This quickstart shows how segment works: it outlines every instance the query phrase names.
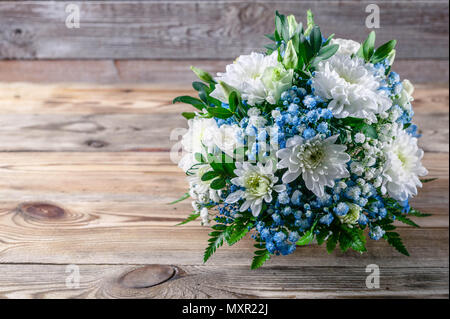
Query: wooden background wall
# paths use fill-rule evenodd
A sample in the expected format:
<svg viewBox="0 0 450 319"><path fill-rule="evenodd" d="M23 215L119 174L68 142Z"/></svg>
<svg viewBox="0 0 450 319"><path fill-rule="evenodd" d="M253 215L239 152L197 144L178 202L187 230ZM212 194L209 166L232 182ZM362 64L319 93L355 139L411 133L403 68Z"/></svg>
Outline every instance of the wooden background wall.
<svg viewBox="0 0 450 319"><path fill-rule="evenodd" d="M0 1L0 81L65 82L91 82L102 83L139 82L182 85L193 79L188 68L192 63L211 71L218 71L238 55L261 49L267 41L262 35L272 31L274 11L295 14L299 20L304 20L306 9L311 8L315 14L317 22L326 34L334 32L337 37L350 37L361 41L368 32L365 26L366 6L375 2L380 8L381 27L377 30L378 44L393 38L399 40L396 68L403 76L417 83L448 82L449 9L448 0L419 1L411 0L383 1L338 0L326 1L235 1L231 0L213 1L168 1L152 0L148 1L38 1ZM65 8L70 3L78 4L80 9L80 29L68 29L65 25L67 14Z"/></svg>

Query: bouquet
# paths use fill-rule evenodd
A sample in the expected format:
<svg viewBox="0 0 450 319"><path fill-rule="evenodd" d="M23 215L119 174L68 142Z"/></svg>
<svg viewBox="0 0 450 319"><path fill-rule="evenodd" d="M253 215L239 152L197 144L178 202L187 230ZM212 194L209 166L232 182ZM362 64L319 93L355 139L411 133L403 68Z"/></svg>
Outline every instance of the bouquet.
<svg viewBox="0 0 450 319"><path fill-rule="evenodd" d="M392 70L395 54L396 41L392 40L375 48L375 33L371 32L362 44L351 40L323 37L309 10L305 27L293 17L276 13L274 33L266 36L274 43L266 46L267 52L240 56L215 77L196 67L191 68L202 82L194 82L193 87L200 97L179 96L173 101L191 104L197 111L181 113L188 121L189 129L182 139L183 155L178 165L188 174L189 190L179 201L191 197L194 211L182 224L201 218L203 225L210 225L212 230L204 256L205 263L223 242L233 245L249 233L254 240L256 249L251 268L258 268L273 255L285 255L293 253L298 245L305 245L315 241L320 245L325 243L330 254L338 244L343 252L352 249L361 253L366 251L366 233L371 240L384 239L402 254L409 255L393 224L395 220L418 227L408 216L428 216L410 207L409 200L425 182L418 177L428 174L421 162L424 152L417 145L417 126L412 123L413 111L411 106L413 86Z"/></svg>

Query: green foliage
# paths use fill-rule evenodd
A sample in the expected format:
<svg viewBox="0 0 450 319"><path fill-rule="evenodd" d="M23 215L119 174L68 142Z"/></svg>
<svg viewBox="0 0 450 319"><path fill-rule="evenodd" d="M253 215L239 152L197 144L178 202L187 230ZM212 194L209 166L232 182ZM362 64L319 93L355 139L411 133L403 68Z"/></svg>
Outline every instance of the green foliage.
<svg viewBox="0 0 450 319"><path fill-rule="evenodd" d="M369 124L365 123L366 122L362 119L352 117L348 117L343 119L338 120L341 124L342 125L351 127L353 132L360 132L364 134L366 136L375 139L379 138L375 127Z"/></svg>
<svg viewBox="0 0 450 319"><path fill-rule="evenodd" d="M409 213L407 214L410 215L417 217L425 217L432 216L432 214L423 213L418 210L414 209L411 209Z"/></svg>
<svg viewBox="0 0 450 319"><path fill-rule="evenodd" d="M296 243L296 245L306 245L310 244L313 240L314 238L314 230L316 226L318 221L316 220L313 224L311 228L307 231L305 233Z"/></svg>
<svg viewBox="0 0 450 319"><path fill-rule="evenodd" d="M396 45L396 40L391 40L386 43L382 45L378 48L376 50L372 56L370 61L375 64L376 63L381 62L387 58L388 58L391 53L394 49Z"/></svg>
<svg viewBox="0 0 450 319"><path fill-rule="evenodd" d="M396 219L405 224L418 228L420 228L420 226L418 225L413 221L407 217L401 214L396 214L395 213Z"/></svg>
<svg viewBox="0 0 450 319"><path fill-rule="evenodd" d="M429 178L427 179L421 179L419 180L423 183L428 183L436 180L439 178Z"/></svg>
<svg viewBox="0 0 450 319"><path fill-rule="evenodd" d="M376 36L374 31L371 31L367 38L362 44L356 55L362 58L367 62L376 63L381 62L386 59L392 58L393 52L395 52L396 40L391 40L385 43L376 49L375 48L375 42Z"/></svg>
<svg viewBox="0 0 450 319"><path fill-rule="evenodd" d="M217 224L211 227L213 231L209 233L210 238L208 241L209 243L204 253L204 262L205 262L214 254L217 249L223 245L224 240L227 235L227 226L223 224Z"/></svg>
<svg viewBox="0 0 450 319"><path fill-rule="evenodd" d="M227 242L230 246L233 245L243 238L251 229L253 227L253 223L243 223L238 219L236 219L234 223L235 224L230 225L230 232L227 238L226 239Z"/></svg>
<svg viewBox="0 0 450 319"><path fill-rule="evenodd" d="M191 214L183 221L176 225L177 226L186 224L197 219L200 215L199 213L193 213Z"/></svg>
<svg viewBox="0 0 450 319"><path fill-rule="evenodd" d="M252 270L256 269L262 266L266 261L270 259L271 256L269 252L265 249L263 250L259 250L255 251L255 255L252 262L251 267Z"/></svg>
<svg viewBox="0 0 450 319"><path fill-rule="evenodd" d="M183 103L190 104L199 110L203 110L206 106L203 101L200 100L196 98L188 96L178 96L180 97L176 97L173 101L173 103L181 102Z"/></svg>
<svg viewBox="0 0 450 319"><path fill-rule="evenodd" d="M227 119L233 116L233 113L229 110L225 108L221 107L209 107L207 110L209 114L210 114L215 117L222 119Z"/></svg>
<svg viewBox="0 0 450 319"><path fill-rule="evenodd" d="M335 249L339 238L339 233L335 231L333 231L333 233L328 237L326 246L327 250L327 251L330 255Z"/></svg>
<svg viewBox="0 0 450 319"><path fill-rule="evenodd" d="M168 205L170 205L178 203L190 197L189 193L186 193L178 199L172 202L168 203Z"/></svg>
<svg viewBox="0 0 450 319"><path fill-rule="evenodd" d="M187 119L187 120L192 119L195 117L195 113L193 112L183 112L181 113L183 117Z"/></svg>
<svg viewBox="0 0 450 319"><path fill-rule="evenodd" d="M401 239L399 234L395 232L386 232L383 238L392 246L399 252L407 256L410 256L409 253L403 243Z"/></svg>

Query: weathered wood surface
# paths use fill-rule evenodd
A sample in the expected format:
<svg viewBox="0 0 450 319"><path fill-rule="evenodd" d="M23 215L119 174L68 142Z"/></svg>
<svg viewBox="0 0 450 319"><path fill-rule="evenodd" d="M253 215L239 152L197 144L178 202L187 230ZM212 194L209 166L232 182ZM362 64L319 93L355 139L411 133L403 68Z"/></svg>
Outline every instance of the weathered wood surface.
<svg viewBox="0 0 450 319"><path fill-rule="evenodd" d="M367 2L358 0L342 1L229 1L182 1L170 2L164 1L124 2L69 2L78 4L80 9L80 29L65 28L67 2L28 2L0 1L0 57L5 59L78 59L82 58L109 59L187 59L231 59L238 55L263 48L264 40L263 34L273 32L274 10L294 14L304 21L306 10L310 8L315 13L317 23L322 26L324 34L336 33L340 37L348 37L360 41L364 39ZM372 1L380 6L380 28L378 34L379 44L394 38L399 39L398 58L448 59L448 0L435 1Z"/></svg>
<svg viewBox="0 0 450 319"><path fill-rule="evenodd" d="M178 104L174 105L170 102L176 95L193 94L193 90L182 89L175 91L164 89L156 89L150 86L117 88L109 86L99 87L93 90L91 86L66 86L42 85L37 91L34 85L14 84L3 84L0 96L2 108L0 120L0 151L106 151L169 150L179 138L179 134L171 135L173 128L186 128L186 121L179 114L184 110L191 110L190 106ZM424 137L419 141L425 151L448 152L449 128L448 103L448 88L433 85L428 87L420 87L416 90L414 106L417 115L416 120Z"/></svg>
<svg viewBox="0 0 450 319"><path fill-rule="evenodd" d="M121 84L125 83L132 84L138 83L149 84L163 88L173 88L182 87L197 79L189 67L193 65L215 74L224 70L226 65L231 63L235 58L224 60L106 60L14 60L0 61L0 82L70 83ZM449 75L449 64L448 59L406 59L396 58L394 70L414 83L448 83Z"/></svg>
<svg viewBox="0 0 450 319"><path fill-rule="evenodd" d="M431 85L418 88L415 95L416 120L424 129L421 144L427 151L423 163L438 180L424 185L412 205L434 216L415 220L423 227L419 229L399 225L399 230L412 257L403 257L383 241L369 241L369 251L363 255L352 252L327 254L323 247L313 245L299 248L290 256L273 258L261 270L249 271L253 242L249 237L232 247L222 247L206 265L202 265L202 256L209 230L195 222L181 227L174 227L192 210L188 202L172 206L166 204L186 191L185 175L170 160L168 135L173 125L184 124L178 113L190 107L185 105L171 105L170 100L176 95L193 92L188 88L172 90L148 86L122 87L113 86L1 84L0 92L0 297L47 298L71 297L76 298L207 298L280 297L287 298L428 297L437 298L448 297L448 193L449 189L448 116L448 88ZM370 264L378 264L381 274L380 289L366 289L366 266ZM68 288L66 266L74 264L80 268L80 284L78 288ZM85 144L87 139L105 143L100 148Z"/></svg>

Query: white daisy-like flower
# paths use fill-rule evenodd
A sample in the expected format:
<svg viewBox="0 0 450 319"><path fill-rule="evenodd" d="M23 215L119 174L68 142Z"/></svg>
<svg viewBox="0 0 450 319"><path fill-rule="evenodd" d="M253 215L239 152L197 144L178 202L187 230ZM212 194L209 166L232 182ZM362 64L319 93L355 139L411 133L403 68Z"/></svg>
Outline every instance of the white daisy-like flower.
<svg viewBox="0 0 450 319"><path fill-rule="evenodd" d="M189 120L188 123L189 128L182 138L181 143L184 153L178 164L179 167L186 171L190 169L193 165L197 163L195 159L195 153L204 153L204 146L211 151L215 145L213 139L218 133L219 129L215 120L211 118L204 118L196 117Z"/></svg>
<svg viewBox="0 0 450 319"><path fill-rule="evenodd" d="M381 86L381 78L374 73L372 64L367 64L360 58L351 58L345 55L336 55L325 61L320 62L318 67L312 80L312 87L315 91L315 94L329 101L328 108L332 111L334 116L338 118L353 117L366 119L372 122L377 122L376 114L383 112L390 108L393 103L384 90L378 90Z"/></svg>
<svg viewBox="0 0 450 319"><path fill-rule="evenodd" d="M285 190L286 186L281 184L275 185L278 181L278 177L274 176L274 166L272 161L268 161L265 165L259 163L255 166L246 161L245 163L237 162L234 172L237 176L231 180L233 184L244 188L244 190L238 190L228 195L225 201L227 203L237 203L241 198L246 200L240 207L240 212L244 212L250 208L254 217L258 216L261 210L263 202L270 203L272 200L272 191L281 192Z"/></svg>
<svg viewBox="0 0 450 319"><path fill-rule="evenodd" d="M400 127L391 142L386 144L383 149L386 158L385 169L383 175L385 179L385 185L389 196L400 201L403 201L414 195L417 195L417 187L423 187L418 176L424 176L428 174L427 169L422 165L421 160L424 154L423 150L418 147L417 143L417 139L407 133Z"/></svg>
<svg viewBox="0 0 450 319"><path fill-rule="evenodd" d="M339 48L336 54L340 54L350 56L353 54L356 54L359 49L361 45L357 42L349 39L336 38L331 40L331 44L338 44Z"/></svg>
<svg viewBox="0 0 450 319"><path fill-rule="evenodd" d="M242 134L242 130L237 124L231 125L224 124L220 126L220 127L215 133L213 137L213 141L218 148L230 157L234 157L234 150L239 147L243 146L243 145L238 137Z"/></svg>
<svg viewBox="0 0 450 319"><path fill-rule="evenodd" d="M299 136L295 136L287 140L286 144L286 148L282 149L277 152L277 157L281 159L277 166L279 168L289 168L283 175L282 178L283 183L289 183L297 179L300 175L304 181L307 188L313 192L316 196L321 197L325 195L325 186L332 187L335 185L335 180L340 178L349 177L349 173L346 167L346 163L350 160L350 156L345 152L347 146L335 144L339 135L335 135L323 140L318 136L309 140L306 140Z"/></svg>
<svg viewBox="0 0 450 319"><path fill-rule="evenodd" d="M219 202L220 198L221 190L215 190L210 187L212 180L204 181L201 180L202 176L207 172L213 169L207 164L198 164L192 168L191 171L193 174L187 177L190 187L190 194L191 198L200 203L205 204L211 200L215 202Z"/></svg>
<svg viewBox="0 0 450 319"><path fill-rule="evenodd" d="M252 106L267 101L273 104L279 99L279 95L290 87L292 83L293 70L284 70L283 65L277 61L277 52L267 56L263 54L253 52L249 55L242 55L236 59L233 64L227 65L225 73L217 73L217 82L222 81L238 90L241 94L243 100L247 100L247 103ZM220 85L217 85L215 89L210 95L223 102L228 103L227 96Z"/></svg>

